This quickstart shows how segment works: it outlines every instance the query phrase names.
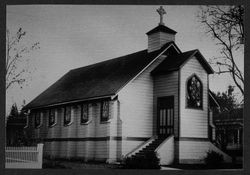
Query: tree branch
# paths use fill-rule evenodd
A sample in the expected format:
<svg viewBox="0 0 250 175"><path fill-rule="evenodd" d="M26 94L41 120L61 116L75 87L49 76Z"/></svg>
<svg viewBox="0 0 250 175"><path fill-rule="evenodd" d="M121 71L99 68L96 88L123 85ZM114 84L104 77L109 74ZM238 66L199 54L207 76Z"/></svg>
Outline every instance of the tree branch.
<svg viewBox="0 0 250 175"><path fill-rule="evenodd" d="M232 6L228 8L220 8L220 6L207 6L207 8L201 8L201 16L199 16L201 23L205 25L207 29L205 32L208 34L212 34L212 38L217 40L216 44L221 46L221 54L225 55L221 59L217 58L216 63L219 69L216 73L229 73L236 85L238 87L242 94L244 94L244 90L242 84L244 85L244 77L234 59L235 59L233 52L234 49L238 49L241 45L241 38L244 38L243 31L243 22L242 17L244 13L243 6ZM226 70L220 70L222 65Z"/></svg>
<svg viewBox="0 0 250 175"><path fill-rule="evenodd" d="M28 70L29 68L25 66L24 61L29 61L29 59L24 57L24 55L35 49L40 49L38 41L30 46L21 46L21 41L27 33L21 29L23 28L19 28L19 29L15 34L15 36L11 37L8 28L6 31L6 61L5 70L6 86L6 90L12 85L16 83L20 85L24 82L26 78L23 77L24 74L29 72Z"/></svg>

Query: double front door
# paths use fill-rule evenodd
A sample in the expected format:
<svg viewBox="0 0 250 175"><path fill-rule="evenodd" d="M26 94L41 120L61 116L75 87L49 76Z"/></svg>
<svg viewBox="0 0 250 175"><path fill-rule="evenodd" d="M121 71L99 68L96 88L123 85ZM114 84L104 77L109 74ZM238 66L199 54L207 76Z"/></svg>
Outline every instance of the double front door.
<svg viewBox="0 0 250 175"><path fill-rule="evenodd" d="M169 96L165 97L159 97L157 100L157 133L159 137L166 137L174 133L174 96Z"/></svg>

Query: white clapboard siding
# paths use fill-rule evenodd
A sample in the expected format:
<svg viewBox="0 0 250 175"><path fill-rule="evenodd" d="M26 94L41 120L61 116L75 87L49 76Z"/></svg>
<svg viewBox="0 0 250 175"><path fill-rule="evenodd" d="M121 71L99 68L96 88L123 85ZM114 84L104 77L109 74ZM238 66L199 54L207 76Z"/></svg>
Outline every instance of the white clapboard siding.
<svg viewBox="0 0 250 175"><path fill-rule="evenodd" d="M88 143L84 142L77 142L76 147L76 157L81 158L87 157L88 155L87 156L88 150L89 149L91 148L88 148Z"/></svg>
<svg viewBox="0 0 250 175"><path fill-rule="evenodd" d="M189 164L196 163L204 163L204 158L205 158L208 151L214 151L222 155L225 162L230 162L232 161L231 157L226 154L213 145L211 142L207 141L179 141L179 146L180 150L179 155L179 163Z"/></svg>
<svg viewBox="0 0 250 175"><path fill-rule="evenodd" d="M117 120L118 114L118 104L117 100L113 100L115 101L111 101L110 115L111 115L110 130L110 136L118 136L118 127L117 129L118 122L118 118Z"/></svg>
<svg viewBox="0 0 250 175"><path fill-rule="evenodd" d="M126 140L122 140L122 157L123 157L133 150L134 149L143 143L145 141L138 141Z"/></svg>
<svg viewBox="0 0 250 175"><path fill-rule="evenodd" d="M61 110L59 114L59 118L61 119L60 122L61 127L60 128L60 137L58 138L67 138L68 136L68 129L67 127L69 126L64 126L64 112L65 114L64 108L61 108ZM60 157L65 157L63 158L67 157L67 142L65 141L60 141L60 154L59 152Z"/></svg>
<svg viewBox="0 0 250 175"><path fill-rule="evenodd" d="M116 160L121 160L122 156L122 149L121 144L122 146L122 141L120 140L116 141L118 140L110 140L109 145L109 154L108 158L109 157L108 161L111 162L118 161Z"/></svg>
<svg viewBox="0 0 250 175"><path fill-rule="evenodd" d="M203 141L197 142L199 141L179 141L179 163L203 163L203 159L204 159L208 150L208 142Z"/></svg>
<svg viewBox="0 0 250 175"><path fill-rule="evenodd" d="M152 34L148 36L148 51L150 52L160 49L164 44L168 42L173 41L175 40L175 36L172 34L170 34L162 32L159 32Z"/></svg>
<svg viewBox="0 0 250 175"><path fill-rule="evenodd" d="M41 120L41 127L39 128L40 134L38 135L42 138L46 138L48 134L48 127L47 123L48 121L47 117L48 115L48 111L46 110L44 111L42 111Z"/></svg>
<svg viewBox="0 0 250 175"><path fill-rule="evenodd" d="M180 137L192 137L207 138L208 136L208 85L207 74L206 72L199 62L195 57L192 57L181 69L180 84ZM190 76L194 74L194 73L197 75L202 82L203 92L203 110L186 108L186 84L187 80Z"/></svg>
<svg viewBox="0 0 250 175"><path fill-rule="evenodd" d="M78 126L77 118L79 117L76 115L80 113L78 112L80 108L79 109L77 105L73 105L75 106L71 106L71 121L72 123L68 126L66 126L64 127L67 133L67 138L76 138L77 134L77 124ZM76 155L76 142L72 141L68 141L67 144L67 156L68 158L73 157L77 156Z"/></svg>
<svg viewBox="0 0 250 175"><path fill-rule="evenodd" d="M120 101L120 117L122 121L122 132L121 130L123 136L142 137L151 137L153 134L153 90L153 78L150 73L152 70L164 60L165 56L161 56L141 74L126 86L119 92L118 97ZM126 147L124 144L122 148Z"/></svg>
<svg viewBox="0 0 250 175"><path fill-rule="evenodd" d="M120 130L123 137L146 137L150 138L153 134L153 123L154 119L153 112L153 91L154 85L153 78L150 73L150 72L164 60L165 56L161 56L142 73L126 86L118 93L118 97L120 104L120 116L122 124L119 126L123 127L117 129ZM136 141L122 140L122 155L124 156L139 145L143 143L143 141Z"/></svg>
<svg viewBox="0 0 250 175"><path fill-rule="evenodd" d="M109 146L108 142L110 141L99 141L95 142L95 150L93 150L94 152L94 156L96 160L101 159L107 159L108 157L108 144Z"/></svg>
<svg viewBox="0 0 250 175"><path fill-rule="evenodd" d="M65 141L60 141L59 144L59 157L62 158L66 158L67 156L67 142Z"/></svg>
<svg viewBox="0 0 250 175"><path fill-rule="evenodd" d="M45 156L55 157L56 154L55 149L55 144L52 142L48 142L46 143L45 144L45 150L47 153L47 155ZM55 129L53 127L49 127L49 125L47 130L48 130L47 138L52 138L54 137ZM47 118L48 121L49 119L49 111L48 111L45 117ZM48 125L48 122L45 124ZM55 117L56 119L56 115L55 113ZM49 146L46 146L47 145Z"/></svg>
<svg viewBox="0 0 250 175"><path fill-rule="evenodd" d="M160 97L170 96L174 96L174 132L176 137L178 134L178 100L179 102L178 93L178 83L179 85L178 71L174 71L174 72L168 74L155 76L154 79L154 114L155 118L154 123L154 133L156 133L157 125L157 98Z"/></svg>
<svg viewBox="0 0 250 175"><path fill-rule="evenodd" d="M85 155L82 157L86 157L86 160L93 160L94 159L95 151L94 152L95 148L95 141L86 141L88 142L84 142L86 147L85 148Z"/></svg>
<svg viewBox="0 0 250 175"><path fill-rule="evenodd" d="M101 103L97 102L98 103L89 103L89 120L88 124L80 124L81 110L81 105L71 105L71 117L72 123L66 126L64 124L64 107L56 107L56 124L51 127L48 126L49 110L44 110L42 118L42 125L38 128L33 130L33 137L36 138L52 139L57 138L85 138L106 137L111 135L110 130L112 123L113 127L113 136L117 136L117 126L115 127L116 122L117 124L115 113L113 107L115 103L110 101L109 109L111 120L110 122L105 122L101 123L100 119ZM87 159L101 158L102 159L108 156L111 149L107 149L107 145L109 144L109 141L88 141L50 141L45 143L44 148L44 152L46 156L48 155L52 157L64 157L68 158L73 157L83 157ZM34 115L35 114L31 113L30 118L32 121L30 125L34 127ZM116 113L118 111L116 108ZM113 151L116 152L116 150Z"/></svg>
<svg viewBox="0 0 250 175"><path fill-rule="evenodd" d="M58 108L56 108L56 115L55 113L56 124L52 127L49 128L49 132L50 130L51 132L52 133L50 138L60 138L61 136L61 127L63 126L61 112L62 114L62 109ZM55 142L54 140L51 144L51 156L54 157L58 157L60 152L60 142Z"/></svg>
<svg viewBox="0 0 250 175"><path fill-rule="evenodd" d="M160 160L160 164L163 165L169 165L173 163L174 161L174 137L173 135L169 137L162 142L155 151L157 152L155 153L158 153Z"/></svg>
<svg viewBox="0 0 250 175"><path fill-rule="evenodd" d="M111 119L110 126L110 136L113 138L119 137L120 138L122 137L121 132L118 130L121 129L121 122L119 118L119 109L118 100L111 101L112 107L110 110ZM112 140L112 138L109 142L109 159L106 161L111 162L113 162L121 159L121 152L122 146L121 148L122 142L123 141L117 140Z"/></svg>

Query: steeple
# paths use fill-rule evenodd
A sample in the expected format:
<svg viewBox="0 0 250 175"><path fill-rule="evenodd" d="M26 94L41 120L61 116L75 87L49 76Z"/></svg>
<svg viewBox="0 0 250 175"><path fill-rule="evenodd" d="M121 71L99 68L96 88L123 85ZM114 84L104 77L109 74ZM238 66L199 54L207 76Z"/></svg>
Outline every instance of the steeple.
<svg viewBox="0 0 250 175"><path fill-rule="evenodd" d="M175 35L177 32L165 26L164 22L163 21L163 15L167 13L166 12L163 8L164 7L160 6L161 7L156 10L157 11L160 17L160 21L158 26L146 33L148 36L148 52L151 52L159 49L165 44L168 42L173 41L175 41Z"/></svg>

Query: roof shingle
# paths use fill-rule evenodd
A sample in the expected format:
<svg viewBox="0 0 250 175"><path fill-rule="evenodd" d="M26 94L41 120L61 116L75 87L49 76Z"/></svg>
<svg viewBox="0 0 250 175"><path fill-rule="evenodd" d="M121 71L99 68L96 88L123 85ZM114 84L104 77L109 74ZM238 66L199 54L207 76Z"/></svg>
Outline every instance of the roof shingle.
<svg viewBox="0 0 250 175"><path fill-rule="evenodd" d="M110 95L113 95L130 80L136 75L147 65L160 53L159 51L148 53L146 49L138 52L117 58L105 61L84 67L79 68L72 70L67 73L56 82L47 89L28 104L25 107L26 109L31 108L36 108L64 102L79 100Z"/></svg>
<svg viewBox="0 0 250 175"><path fill-rule="evenodd" d="M169 28L164 25L158 25L158 26L154 28L145 34L149 35L153 33L155 33L159 31L168 33L172 34L176 34L177 32L172 29Z"/></svg>
<svg viewBox="0 0 250 175"><path fill-rule="evenodd" d="M40 108L46 106L75 101L80 101L95 98L115 95L118 91L139 73L165 49L172 45L175 49L179 50L173 41L165 44L162 48L156 51L150 53L146 50L144 50L131 54L102 62L87 66L71 70L63 76L57 81L33 100L28 104L26 105L24 109ZM173 55L168 56L152 73L155 73L165 71L172 71L178 69L190 56L194 54L198 50L194 50L178 54L173 52L169 52ZM209 64L204 60L204 65Z"/></svg>
<svg viewBox="0 0 250 175"><path fill-rule="evenodd" d="M176 70L178 70L180 67L182 65L190 58L194 55L198 54L197 60L201 63L204 68L209 74L213 72L212 68L210 66L203 57L197 49L196 49L194 50L193 50L177 54L175 54L171 55L164 60L159 66L152 71L152 73L153 75L165 73L170 72Z"/></svg>

